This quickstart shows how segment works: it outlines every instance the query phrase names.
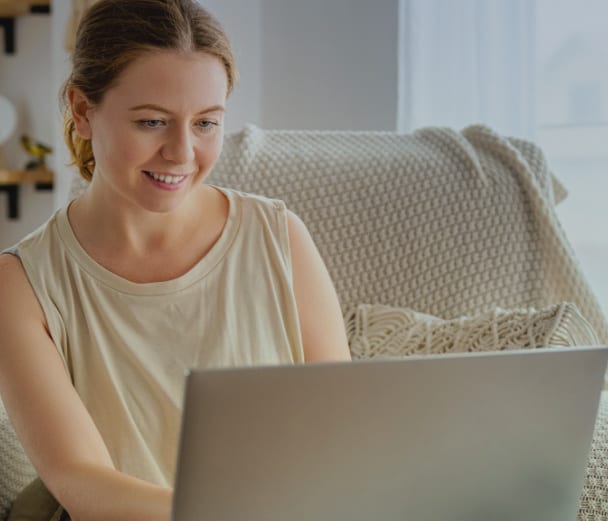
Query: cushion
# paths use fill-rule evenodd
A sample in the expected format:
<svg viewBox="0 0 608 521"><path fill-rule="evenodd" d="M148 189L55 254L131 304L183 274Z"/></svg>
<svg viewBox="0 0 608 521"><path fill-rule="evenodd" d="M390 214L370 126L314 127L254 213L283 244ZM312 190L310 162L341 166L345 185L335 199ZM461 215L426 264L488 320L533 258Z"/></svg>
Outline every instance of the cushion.
<svg viewBox="0 0 608 521"><path fill-rule="evenodd" d="M7 521L63 521L68 519L67 514L47 489L43 482L39 478L35 478L16 498Z"/></svg>
<svg viewBox="0 0 608 521"><path fill-rule="evenodd" d="M512 349L551 346L595 345L599 343L595 332L573 303L566 302L540 309L535 308L507 310L498 308L490 312L481 313L477 315L448 320L406 309L382 305L361 304L345 314L345 319L350 349L354 359L385 357L395 357L407 355L481 351L495 349Z"/></svg>

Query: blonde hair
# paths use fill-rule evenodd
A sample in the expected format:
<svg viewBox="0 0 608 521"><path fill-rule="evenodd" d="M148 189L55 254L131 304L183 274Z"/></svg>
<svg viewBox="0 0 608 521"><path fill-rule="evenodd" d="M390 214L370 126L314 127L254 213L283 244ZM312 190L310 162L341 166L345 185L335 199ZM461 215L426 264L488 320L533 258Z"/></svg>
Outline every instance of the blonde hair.
<svg viewBox="0 0 608 521"><path fill-rule="evenodd" d="M233 89L238 75L229 40L219 22L195 0L100 0L85 13L77 29L75 45L72 55L72 72L63 87L61 94L64 107L64 137L72 159L72 164L77 166L82 177L88 181L92 179L95 163L91 141L78 135L67 98L70 88L79 88L91 103L99 104L108 90L113 87L122 71L143 53L158 50L172 50L188 52L204 52L219 58L224 66L228 81L228 95Z"/></svg>

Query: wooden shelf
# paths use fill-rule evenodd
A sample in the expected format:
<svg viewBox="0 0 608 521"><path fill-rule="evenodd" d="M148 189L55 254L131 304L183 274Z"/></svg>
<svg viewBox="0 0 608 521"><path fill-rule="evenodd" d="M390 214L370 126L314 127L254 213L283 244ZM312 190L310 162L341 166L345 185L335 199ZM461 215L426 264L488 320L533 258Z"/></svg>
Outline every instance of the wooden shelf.
<svg viewBox="0 0 608 521"><path fill-rule="evenodd" d="M43 168L28 170L18 170L0 169L0 192L5 192L8 198L7 216L10 220L19 218L19 197L20 187L25 184L34 184L38 190L52 190L53 187L54 175L50 169Z"/></svg>
<svg viewBox="0 0 608 521"><path fill-rule="evenodd" d="M0 17L13 17L25 15L39 10L42 12L47 12L51 4L51 0L0 0Z"/></svg>
<svg viewBox="0 0 608 521"><path fill-rule="evenodd" d="M0 185L40 184L53 184L54 176L52 170L40 168L41 169L25 170L16 170L0 169Z"/></svg>

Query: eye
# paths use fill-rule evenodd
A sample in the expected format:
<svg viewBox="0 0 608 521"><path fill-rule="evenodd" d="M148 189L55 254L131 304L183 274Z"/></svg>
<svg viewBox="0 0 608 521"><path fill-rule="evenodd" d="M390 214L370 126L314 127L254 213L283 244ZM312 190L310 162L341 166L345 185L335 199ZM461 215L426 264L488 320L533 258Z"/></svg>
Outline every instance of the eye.
<svg viewBox="0 0 608 521"><path fill-rule="evenodd" d="M138 120L137 123L140 126L146 128L152 128L150 129L161 127L164 123L164 121L156 119L148 119L146 120Z"/></svg>
<svg viewBox="0 0 608 521"><path fill-rule="evenodd" d="M196 125L202 130L205 131L209 131L213 129L214 127L218 127L219 123L213 121L207 120L200 120L202 121L198 121Z"/></svg>

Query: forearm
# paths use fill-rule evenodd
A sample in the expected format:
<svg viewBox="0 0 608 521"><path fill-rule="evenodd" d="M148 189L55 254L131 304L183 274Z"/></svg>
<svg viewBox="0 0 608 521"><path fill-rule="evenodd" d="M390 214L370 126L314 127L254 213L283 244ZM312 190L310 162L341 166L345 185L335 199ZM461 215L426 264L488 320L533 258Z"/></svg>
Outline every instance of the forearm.
<svg viewBox="0 0 608 521"><path fill-rule="evenodd" d="M70 516L73 521L170 521L172 491L130 476L110 468L90 465L78 467L63 473L63 477L56 480L52 491Z"/></svg>

